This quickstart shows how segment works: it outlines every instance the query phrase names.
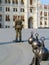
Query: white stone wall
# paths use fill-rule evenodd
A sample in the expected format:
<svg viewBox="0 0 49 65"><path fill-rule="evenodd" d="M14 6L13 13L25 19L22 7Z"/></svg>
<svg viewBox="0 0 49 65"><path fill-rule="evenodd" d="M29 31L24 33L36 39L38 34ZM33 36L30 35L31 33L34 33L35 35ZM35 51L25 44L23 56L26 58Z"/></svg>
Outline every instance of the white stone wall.
<svg viewBox="0 0 49 65"><path fill-rule="evenodd" d="M13 6L12 4L12 0L11 1L11 3L9 4L5 4L4 0L2 5L1 5L3 8L3 13L2 11L3 15L2 13L3 17L3 22L2 20L3 23L2 24L4 28L6 25L9 25L11 29L15 24L13 21L13 15L15 14L20 15L24 15L25 19L24 24L24 28L28 28L28 21L29 17L33 17L34 18L33 21L33 28L38 28L38 24L37 17L38 19L37 15L37 11L38 13L37 8L37 0L33 0L33 3L30 7L29 3L30 5L30 1L29 0L25 0L24 3L25 3L24 6L20 4L20 0L18 0L18 5L14 4ZM10 15L10 22L6 22L5 19L5 15L8 14ZM10 12L6 12L5 9L8 5L10 8ZM18 12L13 12L13 7L17 7L18 8ZM23 13L20 12L20 8L23 7L25 10L25 12ZM30 13L30 10L29 10L32 5L34 8L32 13ZM38 6L40 4L40 0L38 2Z"/></svg>

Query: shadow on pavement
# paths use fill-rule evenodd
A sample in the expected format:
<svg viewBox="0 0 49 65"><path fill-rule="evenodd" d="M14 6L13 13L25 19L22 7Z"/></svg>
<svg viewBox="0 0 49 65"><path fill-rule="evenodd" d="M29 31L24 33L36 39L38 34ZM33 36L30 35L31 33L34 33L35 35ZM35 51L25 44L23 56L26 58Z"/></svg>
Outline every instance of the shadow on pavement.
<svg viewBox="0 0 49 65"><path fill-rule="evenodd" d="M27 42L28 42L28 40L24 40L20 41L12 40L14 41L6 42L0 42L0 45L9 44L16 43Z"/></svg>

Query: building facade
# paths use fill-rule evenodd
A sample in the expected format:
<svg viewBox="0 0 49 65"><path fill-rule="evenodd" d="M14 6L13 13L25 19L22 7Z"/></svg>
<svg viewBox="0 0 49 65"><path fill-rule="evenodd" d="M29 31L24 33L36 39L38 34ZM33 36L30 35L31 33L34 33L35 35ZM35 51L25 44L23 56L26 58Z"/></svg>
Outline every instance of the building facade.
<svg viewBox="0 0 49 65"><path fill-rule="evenodd" d="M38 23L39 26L37 27L42 28L49 28L49 5L44 5L46 4L40 6L39 16L40 18L39 21L39 25Z"/></svg>
<svg viewBox="0 0 49 65"><path fill-rule="evenodd" d="M15 18L19 17L20 16L23 23L24 28L36 28L49 27L49 16L48 18L49 14L49 8L48 4L46 7L47 7L45 10L45 5L42 5L40 2L40 0L0 0L0 28L13 28L15 25ZM47 15L47 16L44 15L48 14Z"/></svg>

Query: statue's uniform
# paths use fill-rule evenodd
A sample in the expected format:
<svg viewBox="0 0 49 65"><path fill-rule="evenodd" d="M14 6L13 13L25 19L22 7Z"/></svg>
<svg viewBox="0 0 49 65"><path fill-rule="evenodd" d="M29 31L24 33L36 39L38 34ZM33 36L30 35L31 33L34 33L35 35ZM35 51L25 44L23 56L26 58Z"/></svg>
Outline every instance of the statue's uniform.
<svg viewBox="0 0 49 65"><path fill-rule="evenodd" d="M21 41L21 35L22 25L22 21L21 20L17 20L16 22L15 20L15 25L16 35L16 39L17 41L19 37L19 41Z"/></svg>

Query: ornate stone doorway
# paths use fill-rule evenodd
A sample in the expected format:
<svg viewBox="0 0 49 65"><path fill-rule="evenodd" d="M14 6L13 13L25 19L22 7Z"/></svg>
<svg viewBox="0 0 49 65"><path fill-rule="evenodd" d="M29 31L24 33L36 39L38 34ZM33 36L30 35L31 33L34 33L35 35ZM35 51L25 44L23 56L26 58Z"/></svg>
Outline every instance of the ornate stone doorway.
<svg viewBox="0 0 49 65"><path fill-rule="evenodd" d="M29 17L28 22L28 28L33 28L33 17Z"/></svg>

